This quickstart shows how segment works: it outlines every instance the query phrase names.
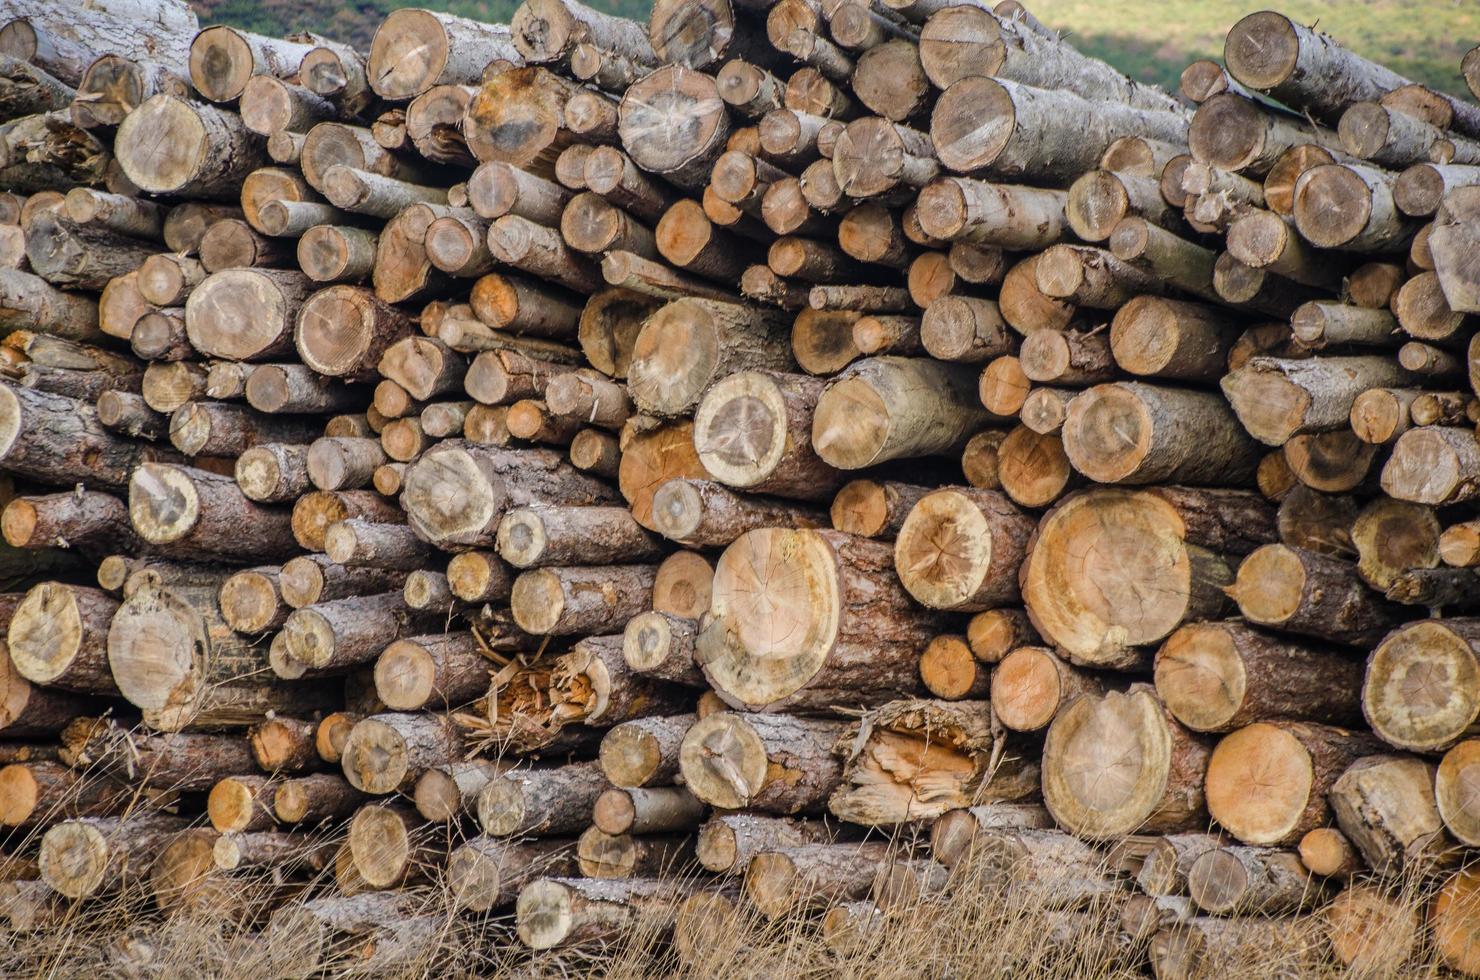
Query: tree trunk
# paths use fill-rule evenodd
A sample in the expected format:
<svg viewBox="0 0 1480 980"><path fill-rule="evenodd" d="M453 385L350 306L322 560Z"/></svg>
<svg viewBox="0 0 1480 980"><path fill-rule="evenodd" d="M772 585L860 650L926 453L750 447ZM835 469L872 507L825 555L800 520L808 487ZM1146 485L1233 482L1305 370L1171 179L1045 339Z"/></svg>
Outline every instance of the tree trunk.
<svg viewBox="0 0 1480 980"><path fill-rule="evenodd" d="M1186 142L1188 120L1180 113L1090 101L1065 90L1044 91L1015 82L975 75L953 82L938 100L931 120L931 138L943 166L962 174L980 173L1005 179L1028 178L1046 182L1066 182L1095 167L1110 143L1123 136L1143 136L1175 143Z"/></svg>
<svg viewBox="0 0 1480 980"><path fill-rule="evenodd" d="M32 219L25 228L26 257L32 270L53 286L93 290L102 290L111 279L136 270L153 251L154 246L120 234L101 224L80 224L54 213L43 213Z"/></svg>
<svg viewBox="0 0 1480 980"><path fill-rule="evenodd" d="M261 139L246 128L237 113L193 103L169 94L159 94L146 100L123 119L114 144L115 154L129 180L145 192L211 200L231 200L238 196L243 179L252 171L268 164ZM158 153L159 147L171 147L170 153Z"/></svg>
<svg viewBox="0 0 1480 980"><path fill-rule="evenodd" d="M129 507L134 529L142 539L177 557L230 555L236 561L281 558L295 550L288 513L263 507L248 500L231 478L189 467L145 462L134 470L129 485ZM241 539L240 531L251 528L250 540Z"/></svg>
<svg viewBox="0 0 1480 980"><path fill-rule="evenodd" d="M845 723L780 715L758 715L724 712L710 715L691 727L684 737L680 754L680 764L685 783L697 798L718 807L784 814L819 813L842 777L842 766L831 754L832 744L846 731Z"/></svg>
<svg viewBox="0 0 1480 980"><path fill-rule="evenodd" d="M919 691L917 653L941 630L939 613L920 611L887 574L893 555L887 544L830 531L769 528L743 534L722 556L716 570L709 622L698 638L698 658L711 685L728 704L768 708L877 703L899 693ZM782 622L794 623L794 628L756 631L755 624Z"/></svg>
<svg viewBox="0 0 1480 980"><path fill-rule="evenodd" d="M1148 686L1134 686L1127 692L1110 692L1102 697L1080 697L1061 710L1048 730L1043 757L1043 790L1045 803L1060 825L1079 835L1100 840L1136 830L1142 833L1169 832L1204 826L1206 818L1202 785L1209 755L1208 747L1173 720ZM1126 748L1113 762L1100 762L1096 749L1108 741ZM1110 767L1119 773L1113 792L1100 777Z"/></svg>
<svg viewBox="0 0 1480 980"><path fill-rule="evenodd" d="M712 164L723 151L730 129L715 80L680 64L668 64L649 74L628 89L620 102L620 133L624 149L641 168L688 190L699 189L707 179Z"/></svg>
<svg viewBox="0 0 1480 980"><path fill-rule="evenodd" d="M986 420L971 390L969 371L930 360L885 357L865 359L828 387L819 399L813 421L812 444L823 460L841 469L854 469L891 459L910 458L951 451Z"/></svg>
<svg viewBox="0 0 1480 980"><path fill-rule="evenodd" d="M721 485L710 481L687 479L672 479L661 485L652 497L652 521L655 530L670 540L692 547L726 547L746 532L765 527L778 526L797 528L824 526L826 522L822 512L791 502L737 494Z"/></svg>
<svg viewBox="0 0 1480 980"><path fill-rule="evenodd" d="M592 809L592 824L608 836L623 833L662 833L696 829L703 822L706 808L693 794L680 786L661 786L655 789L609 789L596 798L596 805Z"/></svg>
<svg viewBox="0 0 1480 980"><path fill-rule="evenodd" d="M610 565L606 566L543 568L525 572L515 579L510 601L515 617L521 628L535 635L583 635L624 625L626 621L649 607L655 568L650 565Z"/></svg>
<svg viewBox="0 0 1480 980"><path fill-rule="evenodd" d="M1320 725L1284 721L1275 723L1259 722L1226 735L1218 744L1209 760L1205 786L1210 814L1237 839L1249 845L1294 845L1310 830L1328 823L1332 817L1326 801L1327 790L1355 758L1381 748L1374 738Z"/></svg>
<svg viewBox="0 0 1480 980"><path fill-rule="evenodd" d="M832 526L836 530L863 537L891 538L896 536L916 503L929 492L928 488L892 481L861 479L848 483L836 492L831 507Z"/></svg>
<svg viewBox="0 0 1480 980"><path fill-rule="evenodd" d="M1411 376L1390 359L1374 356L1301 360L1257 357L1222 380L1221 386L1245 428L1258 440L1268 445L1281 445L1297 434L1321 432L1348 427L1353 401L1363 391L1378 387L1400 385Z"/></svg>
<svg viewBox="0 0 1480 980"><path fill-rule="evenodd" d="M1480 835L1476 806L1470 797L1467 781L1475 775L1475 758L1480 742L1470 739L1458 743L1445 754L1438 768L1435 783L1435 792L1438 811L1448 832L1461 843L1470 846Z"/></svg>
<svg viewBox="0 0 1480 980"><path fill-rule="evenodd" d="M1356 761L1330 788L1330 805L1340 829L1361 854L1368 868L1380 875L1393 875L1412 871L1428 873L1453 863L1459 857L1452 841L1447 835L1436 802L1434 765L1413 756L1377 755Z"/></svg>
<svg viewBox="0 0 1480 980"><path fill-rule="evenodd" d="M378 241L374 233L364 229L344 226L315 225L304 230L297 246L297 259L300 267L308 277L317 283L360 283L370 278L374 270ZM284 217L293 219L290 208Z"/></svg>
<svg viewBox="0 0 1480 980"><path fill-rule="evenodd" d="M1001 355L1013 353L1016 343L1007 330L996 303L987 299L963 296L943 296L928 305L919 326L919 340L928 353L939 360L964 363L981 363Z"/></svg>
<svg viewBox="0 0 1480 980"><path fill-rule="evenodd" d="M1183 622L1216 617L1227 605L1222 589L1234 580L1233 556L1274 537L1272 514L1256 497L1239 491L1152 490L1135 492L1101 489L1074 495L1061 502L1042 522L1021 574L1025 602L1036 627L1074 664L1128 668L1145 660L1138 646L1160 642ZM1125 567L1124 555L1140 553L1145 548L1168 556L1155 573L1145 567ZM1126 603L1116 598L1122 589L1141 598ZM1159 601L1149 604L1144 597L1155 594Z"/></svg>
<svg viewBox="0 0 1480 980"><path fill-rule="evenodd" d="M77 548L88 552L101 549L132 551L138 546L128 522L127 508L119 498L102 492L75 490L73 492L12 498L0 515L0 526L7 544L15 548Z"/></svg>
<svg viewBox="0 0 1480 980"><path fill-rule="evenodd" d="M689 298L671 302L648 318L633 345L628 391L640 410L662 416L682 415L696 407L704 390L715 380L744 369L787 370L793 362L782 340L789 325L780 315L699 298Z"/></svg>
<svg viewBox="0 0 1480 980"><path fill-rule="evenodd" d="M400 593L386 593L379 595L364 595L319 603L296 610L288 617L279 636L281 659L274 655L272 669L286 680L295 680L307 673L318 675L343 672L346 668L373 660L391 640L417 635L417 628L429 624L435 615L408 610Z"/></svg>
<svg viewBox="0 0 1480 980"><path fill-rule="evenodd" d="M277 585L278 569L270 566L235 573L225 580L221 587L218 600L222 617L233 630L240 633L260 633L280 627L290 611L281 601Z"/></svg>
<svg viewBox="0 0 1480 980"><path fill-rule="evenodd" d="M1252 622L1288 632L1365 647L1372 644L1406 617L1402 611L1373 597L1357 576L1358 567L1335 558L1279 544L1270 544L1255 551L1240 565L1238 577L1229 591L1245 617Z"/></svg>
<svg viewBox="0 0 1480 980"><path fill-rule="evenodd" d="M1347 879L1363 869L1362 859L1342 832L1332 826L1309 831L1300 841L1298 850L1302 863L1313 873L1324 877Z"/></svg>
<svg viewBox="0 0 1480 980"><path fill-rule="evenodd" d="M108 625L118 607L117 601L98 589L45 581L31 589L15 608L9 620L8 645L11 664L20 675L31 682L81 693L116 694L118 689L108 665L106 644Z"/></svg>
<svg viewBox="0 0 1480 980"><path fill-rule="evenodd" d="M695 721L694 715L677 715L669 717L652 716L618 724L602 740L600 752L601 768L607 779L617 786L630 789L665 785L673 781L679 771L679 751L682 738ZM626 830L607 831L618 834Z"/></svg>
<svg viewBox="0 0 1480 980"><path fill-rule="evenodd" d="M1348 887L1324 909L1325 924L1330 937L1331 953L1338 963L1355 971L1370 971L1374 974L1401 971L1417 950L1421 927L1420 912L1380 886L1357 884Z"/></svg>
<svg viewBox="0 0 1480 980"><path fill-rule="evenodd" d="M454 555L447 567L448 585L454 596L468 603L484 603L508 598L512 585L513 575L506 565L491 553L470 551Z"/></svg>
<svg viewBox="0 0 1480 980"><path fill-rule="evenodd" d="M1190 869L1202 855L1223 846L1225 840L1218 835L1205 833L1167 834L1156 839L1135 877L1137 886L1149 896L1158 897L1186 894Z"/></svg>
<svg viewBox="0 0 1480 980"><path fill-rule="evenodd" d="M409 524L428 541L447 549L494 548L498 525L508 506L546 505L589 505L610 503L614 495L604 483L577 472L549 450L504 450L450 439L426 454L408 469L401 499Z"/></svg>
<svg viewBox="0 0 1480 980"><path fill-rule="evenodd" d="M658 557L655 540L633 520L625 508L597 507L557 507L548 509L522 508L511 511L504 517L497 534L500 556L518 569L565 564L578 559L597 564L638 561ZM601 542L596 551L592 550L594 542Z"/></svg>
<svg viewBox="0 0 1480 980"><path fill-rule="evenodd" d="M992 676L991 703L995 717L1008 729L1023 732L1039 731L1047 727L1061 710L1076 697L1083 695L1097 696L1102 693L1102 685L1095 677L1079 672L1043 647L1024 646L1015 649L1002 658Z"/></svg>
<svg viewBox="0 0 1480 980"><path fill-rule="evenodd" d="M1216 483L1227 487L1250 483L1259 453L1222 400L1214 394L1154 386L1133 381L1095 386L1070 402L1063 430L1064 447L1076 470L1101 483Z"/></svg>
<svg viewBox="0 0 1480 980"><path fill-rule="evenodd" d="M411 788L420 772L430 767L445 765L462 757L464 746L456 727L447 716L435 714L400 714L388 713L368 717L356 723L344 745L341 762L345 777L356 790L378 795Z"/></svg>
<svg viewBox="0 0 1480 980"><path fill-rule="evenodd" d="M1013 573L1022 563L1035 524L998 492L956 488L929 493L916 503L901 527L895 545L895 571L903 585L917 601L931 608L973 612L1017 602L1020 596Z"/></svg>
<svg viewBox="0 0 1480 980"><path fill-rule="evenodd" d="M1204 911L1216 914L1277 915L1293 913L1321 902L1325 896L1322 884L1313 880L1294 853L1258 847L1243 847L1235 845L1213 849L1199 856L1188 871L1188 891L1196 905Z"/></svg>
<svg viewBox="0 0 1480 980"><path fill-rule="evenodd" d="M525 885L538 878L577 874L574 842L563 839L508 841L481 836L472 838L454 850L448 861L448 887L457 908L477 913L486 912L511 905Z"/></svg>
<svg viewBox="0 0 1480 980"><path fill-rule="evenodd" d="M1383 490L1395 499L1426 505L1441 505L1462 502L1480 496L1480 453L1475 444L1474 433L1467 429L1432 426L1423 426L1404 433L1399 437L1383 470L1381 480Z"/></svg>
<svg viewBox="0 0 1480 980"><path fill-rule="evenodd" d="M513 769L488 784L479 795L477 807L479 823L485 833L495 837L534 836L547 837L568 834L583 830L588 826L591 808L606 786L600 767L594 762L574 762L563 765Z"/></svg>
<svg viewBox="0 0 1480 980"><path fill-rule="evenodd" d="M111 815L124 809L128 802L126 790L108 780L87 779L70 768L55 762L37 761L10 764L0 770L0 826L31 830L67 818Z"/></svg>
<svg viewBox="0 0 1480 980"><path fill-rule="evenodd" d="M374 675L377 693L388 708L399 711L413 711L429 707L452 707L466 702L486 692L489 685L491 664L482 655L472 633L447 633L398 639L385 648L376 661Z"/></svg>
<svg viewBox="0 0 1480 980"><path fill-rule="evenodd" d="M1336 119L1352 102L1380 97L1409 83L1405 78L1342 47L1334 38L1302 25L1277 12L1265 11L1244 17L1229 30L1223 54L1230 74L1238 81L1300 111L1322 119Z"/></svg>
<svg viewBox="0 0 1480 980"><path fill-rule="evenodd" d="M1474 696L1477 663L1474 644L1480 641L1480 622L1470 619L1451 618L1422 621L1404 626L1389 634L1374 650L1368 662L1363 697L1363 710L1374 731L1385 741L1400 748L1419 751L1439 751L1461 739L1480 713L1480 703ZM1453 694L1440 704L1433 704L1415 683L1435 671L1442 671L1451 679Z"/></svg>
<svg viewBox="0 0 1480 980"><path fill-rule="evenodd" d="M1235 622L1192 624L1175 632L1157 653L1155 668L1158 693L1176 718L1195 731L1230 731L1257 721L1306 718L1352 724L1358 719L1361 664L1331 651L1305 647L1252 630ZM1271 544L1261 551L1285 547Z"/></svg>
<svg viewBox="0 0 1480 980"><path fill-rule="evenodd" d="M207 814L213 828L223 834L255 832L270 829L273 824L272 801L278 785L265 776L243 775L220 780L211 789L207 802Z"/></svg>
<svg viewBox="0 0 1480 980"><path fill-rule="evenodd" d="M861 843L821 843L764 851L752 858L745 872L744 890L751 903L766 918L775 920L792 911L807 908L824 908L838 902L856 900L870 895L880 865L887 857L888 845L882 842Z"/></svg>
<svg viewBox="0 0 1480 980"><path fill-rule="evenodd" d="M131 880L141 877L172 836L185 829L186 822L180 818L160 813L145 813L124 817L88 818L70 820L56 825L46 832L41 841L40 863L42 880L64 896L75 899L114 892Z"/></svg>
<svg viewBox="0 0 1480 980"><path fill-rule="evenodd" d="M615 939L641 924L664 935L671 931L679 900L693 888L669 879L639 877L618 880L579 878L542 878L527 885L520 891L516 906L517 929L520 940L528 947L537 950Z"/></svg>

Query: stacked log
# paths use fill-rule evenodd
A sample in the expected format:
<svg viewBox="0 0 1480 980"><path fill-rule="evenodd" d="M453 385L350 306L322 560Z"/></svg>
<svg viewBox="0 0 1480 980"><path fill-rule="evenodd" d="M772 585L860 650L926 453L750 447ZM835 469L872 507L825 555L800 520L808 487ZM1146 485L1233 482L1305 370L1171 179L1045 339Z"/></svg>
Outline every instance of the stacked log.
<svg viewBox="0 0 1480 980"><path fill-rule="evenodd" d="M657 1L648 27L565 0L526 0L506 27L410 8L389 14L368 53L312 35L282 40L190 23L177 0L144 0L166 43L143 47L103 9L66 23L33 13L0 28L34 42L10 59L0 129L0 259L0 466L14 483L0 519L14 576L0 598L4 849L30 909L103 898L141 882L164 912L267 888L268 907L240 915L299 970L397 968L435 955L448 923L509 914L531 950L602 944L640 928L694 957L712 915L799 916L836 950L866 948L892 913L972 886L1053 909L1055 935L1104 908L1127 937L1106 956L1190 977L1240 944L1288 941L1320 909L1336 961L1361 969L1404 962L1421 929L1388 892L1401 875L1422 878L1436 957L1476 975L1466 847L1480 846L1473 726L1480 711L1478 349L1480 109L1417 85L1272 11L1233 26L1223 61L1189 68L1182 102L1080 53L1017 6L781 2L766 9Z"/></svg>

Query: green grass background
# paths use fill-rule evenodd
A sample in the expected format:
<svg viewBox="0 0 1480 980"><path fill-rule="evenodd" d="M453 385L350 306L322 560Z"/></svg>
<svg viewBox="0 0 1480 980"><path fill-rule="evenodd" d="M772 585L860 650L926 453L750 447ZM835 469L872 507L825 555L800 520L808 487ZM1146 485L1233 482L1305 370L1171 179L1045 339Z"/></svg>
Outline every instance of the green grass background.
<svg viewBox="0 0 1480 980"><path fill-rule="evenodd" d="M1242 16L1271 4L1242 0L1027 0L1028 6L1042 21L1066 35L1078 48L1110 62L1137 79L1155 82L1174 90L1181 70L1196 57L1220 57L1224 33ZM1314 24L1356 51L1416 80L1455 94L1467 94L1457 68L1464 52L1480 42L1480 0L1288 0L1272 5L1306 24ZM507 21L519 0L194 0L203 23L225 23L264 33L279 34L309 29L367 48L376 26L391 8L416 4L489 21ZM585 0L594 7L645 20L651 3L643 0Z"/></svg>

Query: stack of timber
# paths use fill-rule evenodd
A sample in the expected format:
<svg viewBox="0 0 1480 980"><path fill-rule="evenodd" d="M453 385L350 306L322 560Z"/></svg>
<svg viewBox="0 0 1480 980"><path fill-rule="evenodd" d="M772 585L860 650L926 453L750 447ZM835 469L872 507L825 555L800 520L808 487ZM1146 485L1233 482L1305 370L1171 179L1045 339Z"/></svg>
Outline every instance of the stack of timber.
<svg viewBox="0 0 1480 980"><path fill-rule="evenodd" d="M1234 24L1222 60L1189 66L1178 99L1080 53L1021 7L888 0L656 1L647 26L564 0L526 0L506 27L410 8L387 15L368 53L310 34L280 40L196 22L179 0L13 1L0 36L0 466L4 471L0 676L0 926L22 933L130 889L164 913L225 908L294 955L294 969L393 972L427 955L457 925L512 915L517 941L534 950L602 945L641 923L686 959L736 910L803 918L844 952L880 940L897 908L949 900L970 867L997 893L1047 896L1067 929L1113 916L1106 962L1195 977L1237 946L1308 942L1311 959L1387 975L1420 954L1480 976L1480 885L1466 848L1479 846L1480 486L1480 107L1418 85L1273 11ZM1460 68L1480 95L1480 48Z"/></svg>

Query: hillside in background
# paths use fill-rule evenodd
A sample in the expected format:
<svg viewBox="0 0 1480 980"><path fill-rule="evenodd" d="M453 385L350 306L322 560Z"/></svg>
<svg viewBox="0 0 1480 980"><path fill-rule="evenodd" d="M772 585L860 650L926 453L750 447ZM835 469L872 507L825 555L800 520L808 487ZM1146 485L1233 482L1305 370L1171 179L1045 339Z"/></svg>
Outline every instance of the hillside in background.
<svg viewBox="0 0 1480 980"><path fill-rule="evenodd" d="M1269 5L1332 34L1353 49L1419 81L1457 94L1465 91L1457 70L1463 52L1480 42L1480 4L1472 0L1290 0L1276 4L1234 0L1039 0L1028 4L1041 20L1073 38L1077 47L1114 64L1133 77L1175 89L1180 72L1191 59L1221 56L1223 34L1240 16ZM402 0L194 0L203 23L223 23L274 35L308 29L366 47L385 12L408 4ZM425 0L424 6L489 21L507 21L520 0ZM651 4L645 0L589 0L592 6L645 20Z"/></svg>

